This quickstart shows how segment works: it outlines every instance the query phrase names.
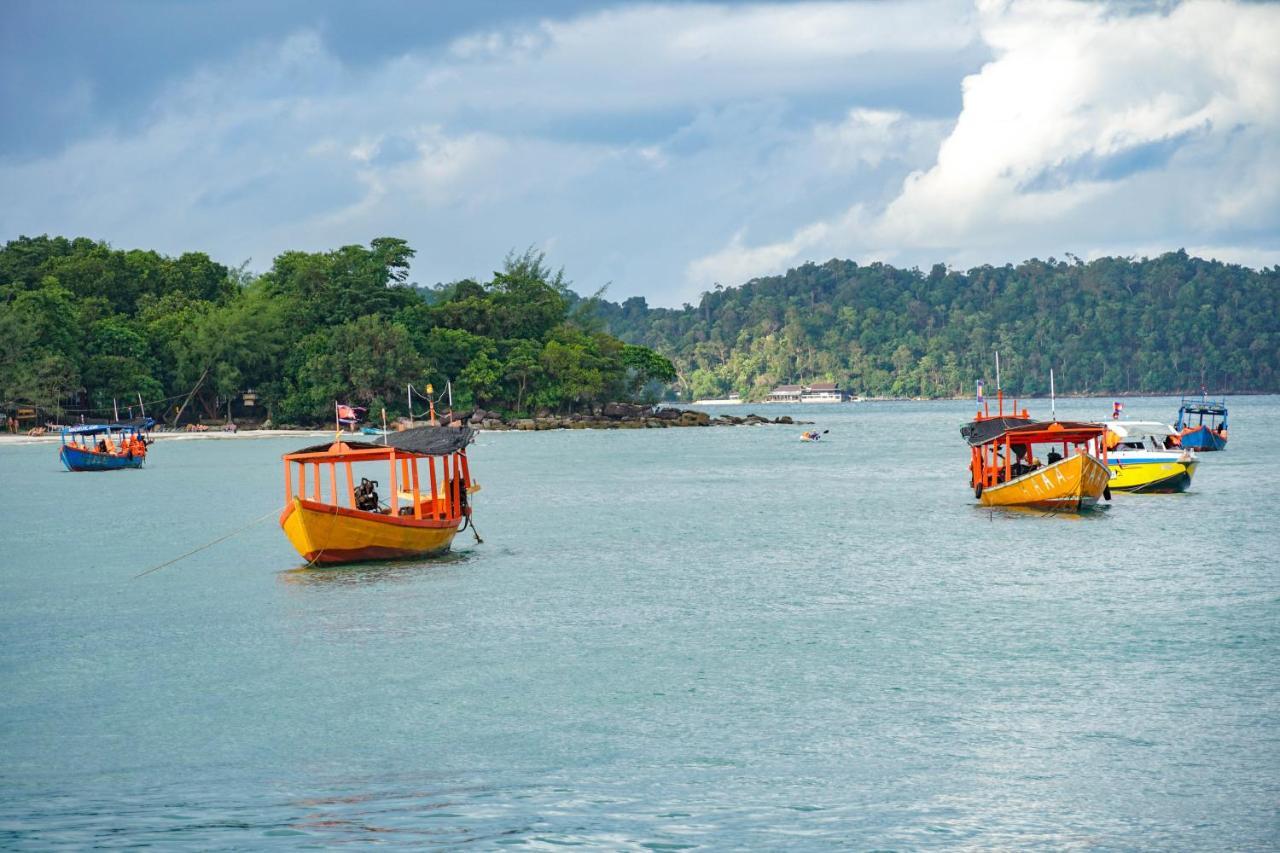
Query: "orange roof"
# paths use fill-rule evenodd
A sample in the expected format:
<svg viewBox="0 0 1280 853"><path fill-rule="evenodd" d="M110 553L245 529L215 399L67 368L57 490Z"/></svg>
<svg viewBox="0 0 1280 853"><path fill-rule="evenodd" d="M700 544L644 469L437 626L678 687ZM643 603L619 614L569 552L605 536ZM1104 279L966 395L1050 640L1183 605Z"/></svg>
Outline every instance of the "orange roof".
<svg viewBox="0 0 1280 853"><path fill-rule="evenodd" d="M1010 443L1029 444L1056 443L1065 442L1071 444L1086 442L1107 432L1106 424L1096 424L1075 420L1053 420L1007 428L1002 435L1009 435ZM998 441L999 435L991 441Z"/></svg>
<svg viewBox="0 0 1280 853"><path fill-rule="evenodd" d="M1011 427L982 442L984 444L1002 440L1006 435L1011 443L1027 444L1040 443L1082 443L1101 436L1106 432L1105 424L1086 422L1053 422L1035 422Z"/></svg>

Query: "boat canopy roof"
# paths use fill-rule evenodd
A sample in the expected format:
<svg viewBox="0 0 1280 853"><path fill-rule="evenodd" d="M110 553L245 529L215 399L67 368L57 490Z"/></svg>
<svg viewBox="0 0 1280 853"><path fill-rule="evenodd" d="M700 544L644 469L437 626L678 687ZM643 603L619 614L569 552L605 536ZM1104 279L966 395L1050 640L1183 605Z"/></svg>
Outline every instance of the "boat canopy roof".
<svg viewBox="0 0 1280 853"><path fill-rule="evenodd" d="M123 421L80 425L64 428L61 432L66 435L92 435L113 432L138 431L150 429L155 425L154 419L148 417Z"/></svg>
<svg viewBox="0 0 1280 853"><path fill-rule="evenodd" d="M1006 436L1011 443L1027 444L1040 443L1081 443L1101 436L1108 429L1104 424L1090 422L1052 421L1050 422L1026 422L1009 426L978 440L969 437L969 443L976 446L990 443Z"/></svg>
<svg viewBox="0 0 1280 853"><path fill-rule="evenodd" d="M1002 416L976 420L967 424L961 428L961 435L973 446L984 444L994 438L1002 435L1004 431L1013 427L1033 423L1032 419L1012 416Z"/></svg>
<svg viewBox="0 0 1280 853"><path fill-rule="evenodd" d="M1171 425L1153 421L1119 421L1107 423L1107 428L1120 437L1137 439L1149 436L1161 437L1178 435Z"/></svg>
<svg viewBox="0 0 1280 853"><path fill-rule="evenodd" d="M1183 412L1193 414L1204 414L1225 416L1227 412L1225 400L1213 401L1202 399L1198 400L1183 398L1180 407Z"/></svg>
<svg viewBox="0 0 1280 853"><path fill-rule="evenodd" d="M394 449L403 453L426 456L448 455L463 449L474 440L475 430L468 427L459 428L434 426L424 426L386 434L385 442L341 441L310 446L293 452L290 456L309 454L328 453L338 442L348 450L366 451Z"/></svg>

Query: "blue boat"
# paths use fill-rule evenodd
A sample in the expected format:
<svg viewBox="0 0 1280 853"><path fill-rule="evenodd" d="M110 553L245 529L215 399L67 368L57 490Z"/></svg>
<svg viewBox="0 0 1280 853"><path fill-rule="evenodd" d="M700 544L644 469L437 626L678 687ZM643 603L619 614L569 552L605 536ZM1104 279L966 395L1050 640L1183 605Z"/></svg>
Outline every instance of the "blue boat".
<svg viewBox="0 0 1280 853"><path fill-rule="evenodd" d="M1179 434L1180 446L1186 449L1202 451L1214 451L1225 450L1228 439L1228 411L1224 400L1212 401L1202 392L1201 399L1182 397L1177 419L1174 428Z"/></svg>
<svg viewBox="0 0 1280 853"><path fill-rule="evenodd" d="M381 429L371 426L365 426L360 429L362 434L370 436L386 436L391 434L390 431Z"/></svg>
<svg viewBox="0 0 1280 853"><path fill-rule="evenodd" d="M62 443L59 454L60 459L69 472L97 471L141 468L145 461L147 453L144 433L155 425L151 417L132 421L101 424L89 424L66 428L61 431Z"/></svg>

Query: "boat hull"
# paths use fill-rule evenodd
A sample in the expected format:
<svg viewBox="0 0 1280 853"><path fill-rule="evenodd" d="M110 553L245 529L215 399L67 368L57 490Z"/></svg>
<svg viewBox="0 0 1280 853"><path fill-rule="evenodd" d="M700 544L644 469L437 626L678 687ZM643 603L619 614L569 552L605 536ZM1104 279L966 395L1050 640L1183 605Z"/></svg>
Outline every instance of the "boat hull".
<svg viewBox="0 0 1280 853"><path fill-rule="evenodd" d="M1113 458L1108 461L1111 474L1109 486L1112 490L1136 493L1166 493L1183 492L1189 489L1197 461L1169 460L1130 461Z"/></svg>
<svg viewBox="0 0 1280 853"><path fill-rule="evenodd" d="M456 533L460 522L421 520L365 512L294 497L291 504L281 512L280 524L288 539L301 556L311 564L325 565L430 556L447 552Z"/></svg>
<svg viewBox="0 0 1280 853"><path fill-rule="evenodd" d="M83 450L68 444L61 447L59 456L62 463L68 471L76 472L133 469L141 468L145 460L145 456L119 456L112 454Z"/></svg>
<svg viewBox="0 0 1280 853"><path fill-rule="evenodd" d="M1100 460L1085 454L1073 456L983 490L979 498L983 506L1023 506L1066 511L1077 511L1094 505L1105 494L1110 474L1108 469Z"/></svg>
<svg viewBox="0 0 1280 853"><path fill-rule="evenodd" d="M1180 435L1180 446L1185 449L1201 451L1216 451L1225 450L1228 440L1213 432L1208 427L1202 426L1194 430Z"/></svg>

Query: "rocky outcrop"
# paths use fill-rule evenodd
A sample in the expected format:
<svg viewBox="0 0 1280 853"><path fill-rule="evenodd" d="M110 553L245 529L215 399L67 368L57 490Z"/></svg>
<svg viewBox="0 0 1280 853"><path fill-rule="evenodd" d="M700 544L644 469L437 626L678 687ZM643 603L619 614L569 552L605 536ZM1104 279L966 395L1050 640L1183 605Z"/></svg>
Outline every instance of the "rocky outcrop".
<svg viewBox="0 0 1280 853"><path fill-rule="evenodd" d="M444 425L469 426L475 429L537 431L560 429L658 429L680 427L700 427L797 423L788 416L782 416L772 420L753 414L742 417L730 415L710 416L706 412L668 407L656 407L630 403L610 403L579 413L561 415L546 411L540 411L530 418L504 418L500 413L481 409L438 414L439 422Z"/></svg>

